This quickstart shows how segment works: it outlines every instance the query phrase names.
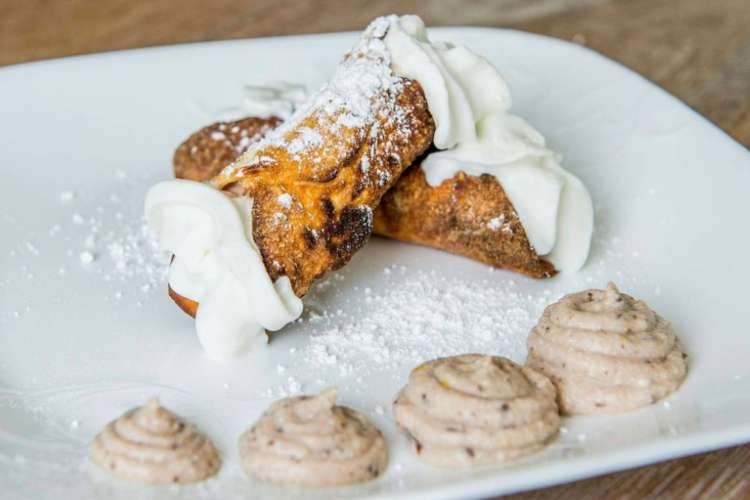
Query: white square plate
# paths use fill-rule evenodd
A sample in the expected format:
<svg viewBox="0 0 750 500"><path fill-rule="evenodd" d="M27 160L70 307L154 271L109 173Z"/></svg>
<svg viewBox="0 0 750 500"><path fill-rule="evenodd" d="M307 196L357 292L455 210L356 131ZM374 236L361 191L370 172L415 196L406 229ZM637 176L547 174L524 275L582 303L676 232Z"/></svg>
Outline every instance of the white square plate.
<svg viewBox="0 0 750 500"><path fill-rule="evenodd" d="M750 157L746 150L674 98L628 70L584 48L558 40L505 30L459 28L432 30L433 38L463 42L494 62L511 84L516 112L538 127L590 189L596 204L595 242L590 260L583 272L537 282L439 252L375 238L343 271L330 277L310 295L304 319L278 335L264 352L221 365L204 359L189 320L172 305L163 290L165 257L154 253L142 231L141 206L148 185L171 176L171 152L189 133L212 120L198 111L238 104L243 84L285 80L318 87L356 37L354 33L187 45L65 59L0 69L0 200L0 490L5 498L259 498L291 496L299 492L259 485L241 475L235 440L272 400L287 393L340 385L342 402L368 413L386 434L392 449L392 462L383 479L364 486L306 494L310 497L446 498L486 496L548 485L750 440L750 329L747 322L749 272L745 262L750 240ZM508 466L476 472L437 471L415 461L392 421L389 403L412 367L427 357L473 351L493 352L523 362L525 337L544 305L565 293L592 286L603 287L610 278L631 294L641 297L672 322L690 355L690 373L683 387L664 403L622 416L565 419L565 431L550 449ZM226 463L218 478L198 486L165 489L134 486L109 478L87 463L87 443L106 422L154 394L216 439ZM87 265L80 258L86 251L95 260Z"/></svg>

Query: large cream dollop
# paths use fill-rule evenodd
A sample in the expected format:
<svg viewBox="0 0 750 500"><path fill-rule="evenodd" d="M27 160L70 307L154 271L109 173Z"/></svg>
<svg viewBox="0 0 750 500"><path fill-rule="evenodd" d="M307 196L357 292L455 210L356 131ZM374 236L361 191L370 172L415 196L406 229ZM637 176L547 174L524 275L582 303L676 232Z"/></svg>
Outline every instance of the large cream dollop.
<svg viewBox="0 0 750 500"><path fill-rule="evenodd" d="M421 165L428 183L437 186L460 171L477 176L484 174L494 175L502 185L512 203L537 254L546 258L560 271L574 271L580 269L587 260L593 228L593 207L589 193L581 181L561 167L559 155L547 148L544 137L521 118L510 113L511 99L507 85L494 66L485 59L462 46L429 40L424 24L418 16L387 17L390 24L385 41L391 55L393 69L396 74L419 81L436 125L434 144L440 151L429 154Z"/></svg>
<svg viewBox="0 0 750 500"><path fill-rule="evenodd" d="M380 431L375 427L359 412L336 404L337 392L335 388L330 388L315 396L301 396L284 399L274 403L255 425L241 436L239 443L242 465L247 474L256 479L278 484L319 487L358 483L374 479L384 471L388 462L387 445Z"/></svg>
<svg viewBox="0 0 750 500"><path fill-rule="evenodd" d="M548 375L558 388L560 409L567 414L613 413L625 411L651 404L676 390L684 380L686 373L686 357L669 323L657 314L644 302L619 292L615 285L610 283L606 290L589 290L569 295L547 307L541 319L528 338L529 353L527 365Z"/></svg>
<svg viewBox="0 0 750 500"><path fill-rule="evenodd" d="M546 445L558 432L559 420L554 387L546 377L529 368L522 367L505 358L474 354L467 354L428 362L414 369L394 404L394 412L397 423L409 434L416 452L424 461L439 467L469 467L495 464L534 452Z"/></svg>
<svg viewBox="0 0 750 500"><path fill-rule="evenodd" d="M221 460L218 451L210 440L194 426L186 422L170 411L160 406L158 400L152 399L144 406L133 409L108 424L101 433L96 436L91 446L91 458L94 463L119 478L135 482L153 484L183 484L201 481L215 475L221 467Z"/></svg>
<svg viewBox="0 0 750 500"><path fill-rule="evenodd" d="M169 285L178 294L200 303L195 320L198 336L207 354L212 358L227 359L255 345L267 342L266 330L275 331L300 316L303 308L302 301L294 294L288 277L282 277L275 282L271 281L252 235L252 200L244 197L233 198L207 184L183 180L160 182L151 188L146 196L145 213L149 225L156 235L162 248L171 252L174 256L169 275Z"/></svg>

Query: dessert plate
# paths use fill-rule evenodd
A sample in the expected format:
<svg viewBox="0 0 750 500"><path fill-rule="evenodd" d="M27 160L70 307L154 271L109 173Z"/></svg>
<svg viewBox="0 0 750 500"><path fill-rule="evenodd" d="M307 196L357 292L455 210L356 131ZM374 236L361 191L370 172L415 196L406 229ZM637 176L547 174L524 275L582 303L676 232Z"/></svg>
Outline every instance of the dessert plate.
<svg viewBox="0 0 750 500"><path fill-rule="evenodd" d="M309 498L443 498L488 496L564 482L750 440L750 338L745 310L750 272L743 264L750 239L746 218L750 210L750 156L744 148L674 98L627 69L583 47L545 37L504 30L453 28L432 30L432 37L465 43L494 62L510 83L517 113L535 125L564 156L564 164L587 184L596 203L596 226L591 259L581 272L538 282L432 250L375 238L345 269L324 279L308 297L304 317L273 338L267 349L222 365L204 358L190 320L171 304L165 293L164 270L168 258L155 250L141 219L143 196L153 182L171 177L171 152L189 133L213 120L215 113L242 103L242 85L284 80L316 87L326 79L357 35L339 34L195 44L72 58L0 69L0 162L5 179L0 185L0 484L4 498L286 498L301 492L257 484L241 475L235 441L273 399L338 384L342 402L366 412L384 431L391 446L391 464L382 479L364 486L305 493ZM690 372L682 389L661 404L616 417L565 418L560 438L547 450L506 466L473 472L437 471L415 461L393 423L390 402L414 365L435 356L478 351L524 360L526 335L545 305L563 294L588 287L603 287L611 279L672 321L690 356ZM208 432L222 451L225 465L218 477L203 484L178 488L134 486L112 479L87 463L87 444L106 422L152 395Z"/></svg>

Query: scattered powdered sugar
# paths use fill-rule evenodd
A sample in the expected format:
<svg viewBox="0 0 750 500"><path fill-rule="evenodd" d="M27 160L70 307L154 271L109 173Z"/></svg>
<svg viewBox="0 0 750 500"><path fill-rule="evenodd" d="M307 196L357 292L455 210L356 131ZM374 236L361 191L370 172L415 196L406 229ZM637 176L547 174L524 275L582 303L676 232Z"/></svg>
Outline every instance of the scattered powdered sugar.
<svg viewBox="0 0 750 500"><path fill-rule="evenodd" d="M85 215L77 213L73 216L74 224L84 231L83 242L85 249L79 253L80 262L92 272L101 276L105 282L126 282L145 294L157 289L161 290L165 282L169 255L160 250L142 214L141 197L141 186L137 184L139 191L135 192L135 186L126 186L124 193L122 187L115 193L110 194L107 198L110 203L102 210L103 205L99 205ZM115 293L112 298L119 300L123 295Z"/></svg>
<svg viewBox="0 0 750 500"><path fill-rule="evenodd" d="M488 223L488 228L495 231L501 228L504 222L505 218L504 213L499 216L491 219Z"/></svg>
<svg viewBox="0 0 750 500"><path fill-rule="evenodd" d="M283 384L275 388L270 387L261 393L261 397L272 399L277 399L297 395L301 393L304 387L300 380L293 376L289 376ZM278 372L283 373L284 369Z"/></svg>
<svg viewBox="0 0 750 500"><path fill-rule="evenodd" d="M123 288L134 288L145 295L164 288L169 255L159 249L156 241L148 227L142 213L142 198L145 187L151 183L152 176L146 176L149 180L144 183L142 178L131 182L124 171L116 171L115 182L106 190L95 195L82 191L65 191L76 195L61 196L68 208L63 212L61 221L52 225L44 236L68 242L69 246L64 255L59 256L62 260L56 264L56 274L63 279L68 273L68 269L75 269L74 261L89 274L100 276L106 282L123 283ZM24 244L29 255L39 255L40 251L36 244L28 241ZM124 294L118 289L111 296L103 295L104 299L120 300ZM43 238L37 245L44 249Z"/></svg>
<svg viewBox="0 0 750 500"><path fill-rule="evenodd" d="M169 255L160 250L156 241L142 216L138 218L131 224L127 225L120 230L106 233L102 245L106 252L109 266L114 266L103 270L104 279L127 281L135 278L139 280L138 287L142 293L148 292L156 288L161 290L164 283Z"/></svg>
<svg viewBox="0 0 750 500"><path fill-rule="evenodd" d="M90 264L95 261L95 256L92 252L88 251L84 251L79 254L79 259L82 264L86 265Z"/></svg>
<svg viewBox="0 0 750 500"><path fill-rule="evenodd" d="M448 278L435 271L417 271L410 273L404 270L398 277L398 282L377 294L369 288L356 291L351 302L358 304L356 312L347 316L341 310L319 314L312 312L303 320L309 330L309 341L296 353L296 358L310 364L313 372L320 367L334 367L344 376L375 371L392 372L437 357L469 352L492 353L509 357L517 361L524 361L526 337L550 299L544 296L534 296L516 291L510 282ZM390 276L396 268L387 268Z"/></svg>
<svg viewBox="0 0 750 500"><path fill-rule="evenodd" d="M287 147L288 151L295 154L303 151L312 149L322 144L323 143L323 139L319 132L309 127L304 127L297 129L297 136L291 141L290 141Z"/></svg>
<svg viewBox="0 0 750 500"><path fill-rule="evenodd" d="M276 200L279 205L284 208L290 208L293 201L293 199L291 195L287 193L283 193L278 196Z"/></svg>
<svg viewBox="0 0 750 500"><path fill-rule="evenodd" d="M500 231L509 234L513 234L513 228L511 222L507 221L504 214L498 216L491 219L487 222L487 226L489 230L496 231Z"/></svg>
<svg viewBox="0 0 750 500"><path fill-rule="evenodd" d="M68 191L70 190L61 192L59 196L61 203L67 203L71 201L75 198L76 195L74 191Z"/></svg>
<svg viewBox="0 0 750 500"><path fill-rule="evenodd" d="M360 168L363 173L366 174L368 173L370 169L370 165L369 158L367 155L363 155L363 156L360 162Z"/></svg>

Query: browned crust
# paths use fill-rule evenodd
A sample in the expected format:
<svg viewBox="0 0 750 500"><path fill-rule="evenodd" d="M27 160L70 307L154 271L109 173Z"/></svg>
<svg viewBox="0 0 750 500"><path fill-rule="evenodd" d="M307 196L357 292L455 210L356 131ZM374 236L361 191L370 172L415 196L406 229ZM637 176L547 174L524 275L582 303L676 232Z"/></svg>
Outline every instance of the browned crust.
<svg viewBox="0 0 750 500"><path fill-rule="evenodd" d="M253 198L253 235L271 279L288 276L297 297L305 295L313 281L327 272L341 267L363 246L371 234L373 211L386 191L393 185L407 167L430 146L434 130L434 124L421 88L417 82L402 79L402 84L386 91L395 95L375 100L373 121L364 128L346 126L337 121L339 117L322 111L314 111L285 133L283 139L288 143L303 135L305 129L315 130L323 137L319 144L301 154L271 142L262 144L254 152L251 165L224 170L212 179L214 186L232 193ZM287 205L280 203L280 196L292 202ZM366 155L368 159L364 169L361 161Z"/></svg>
<svg viewBox="0 0 750 500"><path fill-rule="evenodd" d="M434 188L427 184L422 168L417 164L406 171L398 182L383 198L374 218L374 229L377 234L404 241L425 245L468 257L493 266L511 270L536 278L552 277L556 272L553 265L539 258L530 244L524 229L511 202L494 176L484 175L477 177L461 172Z"/></svg>
<svg viewBox="0 0 750 500"><path fill-rule="evenodd" d="M169 296L183 312L194 318L195 318L198 309L199 303L181 295L176 292L168 285L168 292Z"/></svg>
<svg viewBox="0 0 750 500"><path fill-rule="evenodd" d="M208 181L217 174L226 166L234 161L253 144L260 140L270 131L277 127L283 121L279 118L271 117L266 119L254 117L250 117L231 122L219 122L203 128L193 134L176 149L173 159L175 177L199 181Z"/></svg>

